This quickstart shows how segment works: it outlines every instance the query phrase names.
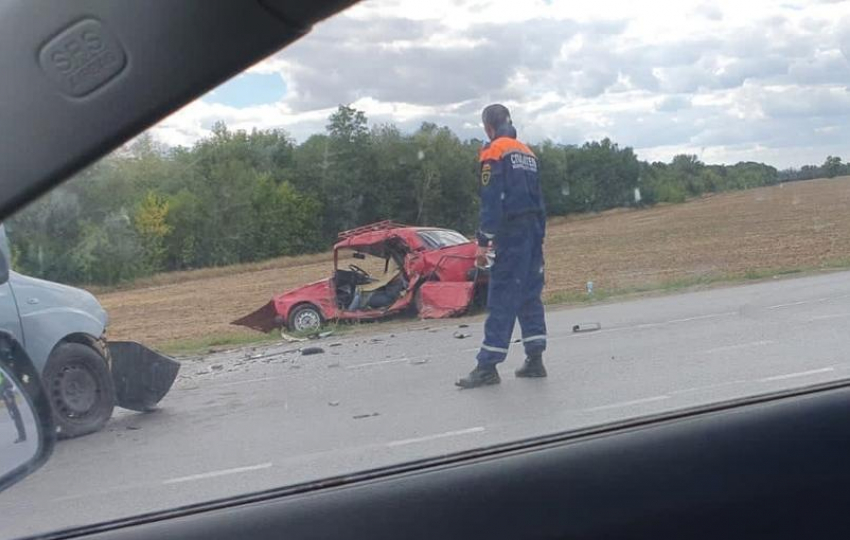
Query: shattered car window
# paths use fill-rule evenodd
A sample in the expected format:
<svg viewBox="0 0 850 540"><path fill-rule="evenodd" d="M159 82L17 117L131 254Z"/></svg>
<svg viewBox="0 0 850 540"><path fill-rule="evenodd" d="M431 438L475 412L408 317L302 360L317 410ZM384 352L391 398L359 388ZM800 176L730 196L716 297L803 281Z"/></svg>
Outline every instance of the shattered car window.
<svg viewBox="0 0 850 540"><path fill-rule="evenodd" d="M419 3L371 0L318 25L310 34L194 101L13 216L0 225L0 250L13 271L0 289L0 329L20 340L48 387L61 439L48 465L0 495L0 540L29 536L481 449L839 380L850 376L850 129L850 23L846 2L685 0L655 11L642 2L529 2L520 10L500 0ZM0 453L21 448L10 412L0 401Z"/></svg>
<svg viewBox="0 0 850 540"><path fill-rule="evenodd" d="M425 231L420 231L418 234L429 247L436 249L460 245L469 242L467 238L457 232L442 230L429 230Z"/></svg>

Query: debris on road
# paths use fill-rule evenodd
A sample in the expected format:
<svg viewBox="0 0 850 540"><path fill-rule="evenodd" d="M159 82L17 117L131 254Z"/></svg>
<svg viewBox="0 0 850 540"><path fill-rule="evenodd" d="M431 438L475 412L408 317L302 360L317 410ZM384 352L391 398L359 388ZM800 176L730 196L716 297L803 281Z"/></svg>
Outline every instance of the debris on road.
<svg viewBox="0 0 850 540"><path fill-rule="evenodd" d="M572 331L575 333L589 332L601 330L601 324L597 322L592 323L581 323L573 326Z"/></svg>
<svg viewBox="0 0 850 540"><path fill-rule="evenodd" d="M469 328L469 325L467 324L462 324L458 325L458 328Z"/></svg>
<svg viewBox="0 0 850 540"><path fill-rule="evenodd" d="M354 414L353 419L361 419L380 416L380 413L376 412L372 413L355 415Z"/></svg>
<svg viewBox="0 0 850 540"><path fill-rule="evenodd" d="M423 358L419 359L413 359L409 362L413 365L420 365L425 364L429 362L429 358Z"/></svg>
<svg viewBox="0 0 850 540"><path fill-rule="evenodd" d="M283 331L281 331L281 337L286 341L290 343L297 343L304 342L308 341L308 338L304 337L295 337L290 335Z"/></svg>
<svg viewBox="0 0 850 540"><path fill-rule="evenodd" d="M333 330L329 330L321 332L315 332L309 335L298 337L288 334L285 330L281 330L280 334L282 338L286 341L290 343L301 343L306 342L312 340L324 339L334 335L335 332Z"/></svg>
<svg viewBox="0 0 850 540"><path fill-rule="evenodd" d="M301 355L304 356L314 355L318 354L322 354L326 351L320 347L306 347L301 349Z"/></svg>
<svg viewBox="0 0 850 540"><path fill-rule="evenodd" d="M459 339L465 339L471 337L471 334L468 333L456 332L453 335L454 338Z"/></svg>
<svg viewBox="0 0 850 540"><path fill-rule="evenodd" d="M219 371L223 370L224 366L221 364L213 364L210 369L213 371Z"/></svg>
<svg viewBox="0 0 850 540"><path fill-rule="evenodd" d="M334 348L334 347L338 347L342 346L342 343L337 342L329 345L329 347Z"/></svg>
<svg viewBox="0 0 850 540"><path fill-rule="evenodd" d="M141 427L133 425L129 425L125 428L128 430L134 431L137 430L141 430Z"/></svg>
<svg viewBox="0 0 850 540"><path fill-rule="evenodd" d="M340 402L338 401L330 401L328 404L329 406L336 407L340 405Z"/></svg>

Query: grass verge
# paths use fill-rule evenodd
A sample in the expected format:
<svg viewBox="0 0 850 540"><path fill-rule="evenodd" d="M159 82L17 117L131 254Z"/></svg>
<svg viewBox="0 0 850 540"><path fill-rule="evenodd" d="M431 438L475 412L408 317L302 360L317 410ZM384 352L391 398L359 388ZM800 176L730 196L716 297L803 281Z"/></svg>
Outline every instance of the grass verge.
<svg viewBox="0 0 850 540"><path fill-rule="evenodd" d="M274 331L267 334L244 332L237 331L229 334L212 334L192 339L170 341L158 346L159 351L172 356L189 356L219 352L241 347L263 345L277 343L284 341L279 331ZM352 325L331 324L323 327L320 332L332 331L334 336L343 335L352 331ZM308 334L287 333L290 336L296 338L310 338Z"/></svg>

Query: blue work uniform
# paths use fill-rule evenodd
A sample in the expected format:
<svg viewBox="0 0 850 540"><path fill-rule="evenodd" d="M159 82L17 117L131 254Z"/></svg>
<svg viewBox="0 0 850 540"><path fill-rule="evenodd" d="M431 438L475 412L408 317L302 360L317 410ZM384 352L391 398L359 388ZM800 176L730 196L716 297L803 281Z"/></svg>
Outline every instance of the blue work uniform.
<svg viewBox="0 0 850 540"><path fill-rule="evenodd" d="M505 360L516 320L519 320L525 352L530 356L542 353L546 347L546 328L542 295L544 283L544 261L542 247L545 234L545 211L536 156L526 145L516 140L516 132L510 125L497 131L497 137L480 151L480 226L477 238L479 246L494 245L495 259L490 272L487 319L483 344L477 357L479 365L492 366Z"/></svg>

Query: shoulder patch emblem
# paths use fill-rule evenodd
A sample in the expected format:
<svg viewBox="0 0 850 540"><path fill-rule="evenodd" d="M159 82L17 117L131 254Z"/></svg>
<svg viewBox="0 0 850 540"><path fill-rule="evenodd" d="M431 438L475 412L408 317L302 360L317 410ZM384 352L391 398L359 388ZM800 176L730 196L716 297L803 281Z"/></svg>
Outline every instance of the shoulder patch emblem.
<svg viewBox="0 0 850 540"><path fill-rule="evenodd" d="M489 184L491 176L491 165L488 163L482 166L481 173L481 184L486 187Z"/></svg>

